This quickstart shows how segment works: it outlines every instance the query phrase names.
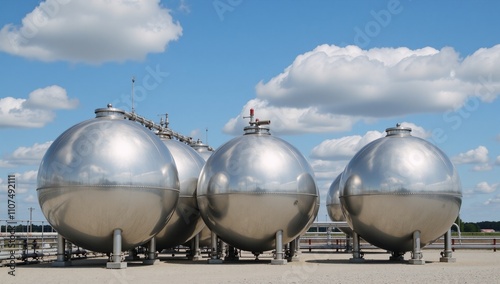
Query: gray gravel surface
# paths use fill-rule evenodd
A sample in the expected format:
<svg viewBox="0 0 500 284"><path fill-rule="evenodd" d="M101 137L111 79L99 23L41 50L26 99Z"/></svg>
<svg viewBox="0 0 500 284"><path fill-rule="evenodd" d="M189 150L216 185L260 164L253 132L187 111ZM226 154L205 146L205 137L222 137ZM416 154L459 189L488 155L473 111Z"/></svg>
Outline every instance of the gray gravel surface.
<svg viewBox="0 0 500 284"><path fill-rule="evenodd" d="M364 263L349 263L350 254L340 253L301 253L299 261L289 263L285 265L270 265L270 255L262 255L259 261L253 260L251 254L244 254L239 262L218 264L207 264L207 259L196 261L190 261L179 258L163 257L156 265L146 266L138 262L129 262L126 269L118 270L106 269L106 258L100 258L76 260L71 267L59 268L53 267L48 263L16 266L16 276L10 276L8 267L0 267L0 283L140 283L500 283L500 252L486 251L458 251L453 253L456 263L439 263L439 250L424 250L425 265L411 265L406 262L389 262L387 253L366 253ZM405 259L410 258L410 254L406 253Z"/></svg>

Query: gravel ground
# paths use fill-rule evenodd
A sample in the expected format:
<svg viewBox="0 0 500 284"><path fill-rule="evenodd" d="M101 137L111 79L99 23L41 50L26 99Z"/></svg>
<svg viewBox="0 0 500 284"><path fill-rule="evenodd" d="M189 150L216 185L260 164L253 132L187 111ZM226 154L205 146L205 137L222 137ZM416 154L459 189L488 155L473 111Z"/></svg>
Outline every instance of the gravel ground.
<svg viewBox="0 0 500 284"><path fill-rule="evenodd" d="M380 251L365 254L365 263L349 263L350 254L317 252L313 253L302 253L299 260L285 265L270 265L270 255L262 255L259 261L254 261L252 255L244 253L239 262L219 264L207 264L207 259L192 261L179 258L162 257L156 265L146 266L139 262L128 262L128 268L120 270L106 269L106 258L100 258L75 260L72 267L59 268L53 267L48 263L25 265L18 265L15 270L16 276L10 276L8 267L0 267L0 283L129 283L500 283L500 252L467 250L453 252L456 263L439 263L440 250L424 250L425 265L409 265L407 261L401 262L388 262L389 255ZM407 253L405 259L409 259L411 254Z"/></svg>

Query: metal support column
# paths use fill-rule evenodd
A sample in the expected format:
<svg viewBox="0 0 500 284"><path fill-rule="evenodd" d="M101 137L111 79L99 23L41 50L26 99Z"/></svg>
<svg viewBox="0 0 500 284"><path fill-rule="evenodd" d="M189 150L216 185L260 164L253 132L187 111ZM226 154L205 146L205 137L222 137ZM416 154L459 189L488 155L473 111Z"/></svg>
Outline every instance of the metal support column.
<svg viewBox="0 0 500 284"><path fill-rule="evenodd" d="M60 267L71 266L71 261L70 259L66 260L66 255L65 250L66 242L64 238L64 237L59 234L57 236L57 259L52 264L52 266L56 267Z"/></svg>
<svg viewBox="0 0 500 284"><path fill-rule="evenodd" d="M135 248L128 250L128 256L126 257L125 258L126 261L133 261L140 260L140 258L136 249Z"/></svg>
<svg viewBox="0 0 500 284"><path fill-rule="evenodd" d="M287 261L283 256L283 232L284 231L280 230L276 232L275 248L276 254L275 252L275 257L271 262L271 264L276 265L283 265L287 263Z"/></svg>
<svg viewBox="0 0 500 284"><path fill-rule="evenodd" d="M228 245L227 253L224 259L226 261L238 261L239 259L238 253L236 248L233 246Z"/></svg>
<svg viewBox="0 0 500 284"><path fill-rule="evenodd" d="M201 253L200 246L199 248L200 233L198 233L193 239L192 243L190 259L193 260L199 260L202 258Z"/></svg>
<svg viewBox="0 0 500 284"><path fill-rule="evenodd" d="M287 257L287 261L291 262L293 261L297 261L299 260L297 256L296 255L297 247L296 249L297 243L297 239L293 239L289 244L289 248Z"/></svg>
<svg viewBox="0 0 500 284"><path fill-rule="evenodd" d="M425 261L421 258L423 257L420 244L420 231L415 231L413 234L413 246L412 257L409 261L409 264L421 265L425 264Z"/></svg>
<svg viewBox="0 0 500 284"><path fill-rule="evenodd" d="M211 234L211 255L209 260L208 261L209 264L219 264L223 263L223 260L221 259L220 258L218 250L218 239L216 234L212 231Z"/></svg>
<svg viewBox="0 0 500 284"><path fill-rule="evenodd" d="M300 236L299 236L294 240L295 244L295 252L293 257L292 258L293 261L299 261L302 253L300 249Z"/></svg>
<svg viewBox="0 0 500 284"><path fill-rule="evenodd" d="M113 252L111 256L111 262L107 262L106 268L111 269L122 269L127 267L127 263L126 262L122 262L122 235L121 237L122 230L120 229L115 229L113 232Z"/></svg>
<svg viewBox="0 0 500 284"><path fill-rule="evenodd" d="M158 263L159 261L156 257L156 240L154 236L149 242L148 244L148 248L147 259L143 260L143 264L148 265L153 265Z"/></svg>
<svg viewBox="0 0 500 284"><path fill-rule="evenodd" d="M404 261L404 252L393 251L392 250L391 255L389 259L391 261Z"/></svg>
<svg viewBox="0 0 500 284"><path fill-rule="evenodd" d="M351 236L348 234L346 234L346 241L345 239L346 244L345 248L345 252L350 253L352 253L353 250L351 244Z"/></svg>
<svg viewBox="0 0 500 284"><path fill-rule="evenodd" d="M444 236L444 251L441 252L441 255L440 262L456 262L456 258L454 258L452 257L451 240L451 229L447 231Z"/></svg>
<svg viewBox="0 0 500 284"><path fill-rule="evenodd" d="M360 250L360 238L357 232L353 231L352 238L353 236L353 250L352 248L353 257L348 261L355 263L364 262L361 251Z"/></svg>

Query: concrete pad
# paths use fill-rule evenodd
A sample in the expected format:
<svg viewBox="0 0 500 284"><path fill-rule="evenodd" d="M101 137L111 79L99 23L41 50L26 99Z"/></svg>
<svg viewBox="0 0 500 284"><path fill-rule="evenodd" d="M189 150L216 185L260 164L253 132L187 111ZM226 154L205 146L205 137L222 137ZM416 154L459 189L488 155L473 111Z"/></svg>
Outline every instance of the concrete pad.
<svg viewBox="0 0 500 284"><path fill-rule="evenodd" d="M222 264L223 262L223 260L221 259L208 259L207 262L209 264Z"/></svg>
<svg viewBox="0 0 500 284"><path fill-rule="evenodd" d="M53 263L52 261L52 266L55 267L67 267L72 266L72 262L70 261L54 261Z"/></svg>
<svg viewBox="0 0 500 284"><path fill-rule="evenodd" d="M127 263L125 262L109 262L106 264L106 268L109 269L123 269L127 268Z"/></svg>
<svg viewBox="0 0 500 284"><path fill-rule="evenodd" d="M272 265L285 265L287 264L287 260L285 259L272 259L271 262Z"/></svg>
<svg viewBox="0 0 500 284"><path fill-rule="evenodd" d="M157 259L146 259L141 262L145 265L155 265L159 263L159 260Z"/></svg>
<svg viewBox="0 0 500 284"><path fill-rule="evenodd" d="M446 262L444 263L451 262L456 262L456 258L450 257L441 257L440 260L440 262Z"/></svg>

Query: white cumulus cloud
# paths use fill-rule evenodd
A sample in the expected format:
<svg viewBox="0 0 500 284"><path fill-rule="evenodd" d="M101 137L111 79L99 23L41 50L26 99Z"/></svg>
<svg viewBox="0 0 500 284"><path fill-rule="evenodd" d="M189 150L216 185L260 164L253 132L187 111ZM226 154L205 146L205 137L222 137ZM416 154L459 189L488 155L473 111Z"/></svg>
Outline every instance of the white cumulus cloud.
<svg viewBox="0 0 500 284"><path fill-rule="evenodd" d="M16 193L18 194L22 194L33 190L36 189L37 177L38 171L34 170L30 170L22 173L14 173L16 181ZM7 192L7 186L4 184L1 183L3 182L7 182L7 180L3 180L3 181L0 180L0 192Z"/></svg>
<svg viewBox="0 0 500 284"><path fill-rule="evenodd" d="M238 116L229 120L225 125L223 129L224 133L239 134L243 133L243 128L249 125L247 120L242 118L249 116L249 112L252 107L255 111L255 117L264 120L271 120L270 128L273 133L284 134L312 133L345 131L350 130L352 126L359 118L342 115L338 115L319 112L316 108L312 107L308 108L280 107L269 104L266 100L254 99L246 103Z"/></svg>
<svg viewBox="0 0 500 284"><path fill-rule="evenodd" d="M348 162L344 160L338 161L327 160L315 159L310 162L311 166L314 170L316 179L321 180L326 180L331 184L336 177L343 171Z"/></svg>
<svg viewBox="0 0 500 284"><path fill-rule="evenodd" d="M477 184L474 189L474 192L487 194L488 193L492 193L496 191L500 184L491 184L491 185L487 182L481 182Z"/></svg>
<svg viewBox="0 0 500 284"><path fill-rule="evenodd" d="M42 2L32 11L23 18L20 25L9 24L0 29L0 50L11 54L43 61L58 61L81 62L95 64L110 61L143 60L148 53L159 53L165 51L168 43L178 39L182 33L182 28L178 22L174 22L169 10L163 7L159 0L120 0L112 1L90 0L47 0Z"/></svg>
<svg viewBox="0 0 500 284"><path fill-rule="evenodd" d="M53 141L51 141L40 144L36 143L30 147L26 147L22 146L14 150L12 154L8 155L3 159L0 160L0 167L12 167L20 165L38 165L49 147Z"/></svg>
<svg viewBox="0 0 500 284"><path fill-rule="evenodd" d="M414 113L443 111L461 107L468 96L477 95L486 100L496 96L499 90L500 82L491 80L491 74L500 74L498 68L489 68L490 72L486 72L477 66L477 62L483 62L488 55L493 64L500 63L500 45L487 49L482 49L462 61L458 53L449 47L439 50L429 47L413 50L404 47L396 48L374 48L366 51L354 46L340 47L333 45L322 45L309 52L298 56L292 64L282 73L273 78L268 83L260 82L256 88L258 97L269 101L273 104L287 106L314 105L325 111L341 114L358 115L373 117L384 117ZM492 90L495 94L479 92L479 88L484 87ZM494 78L500 81L500 76Z"/></svg>
<svg viewBox="0 0 500 284"><path fill-rule="evenodd" d="M67 93L65 89L61 87L56 85L52 85L44 88L40 88L30 93L28 100L24 104L24 106L29 108L52 109L73 109L78 105L79 101L76 99L70 99L67 97Z"/></svg>
<svg viewBox="0 0 500 284"><path fill-rule="evenodd" d="M369 131L362 136L359 135L347 136L335 139L331 139L325 140L313 148L311 154L311 158L326 160L349 160L363 147L369 143L386 135L386 133L374 130L373 131ZM404 122L400 124L404 127L409 127L412 131L410 135L421 138L426 138L430 136L430 133L420 126L419 126L412 123Z"/></svg>
<svg viewBox="0 0 500 284"><path fill-rule="evenodd" d="M261 81L256 86L257 98L250 102L258 101L267 108L280 113L288 121L280 124L280 131L293 133L342 131L350 129L354 123L362 120L400 116L418 113L442 113L463 107L469 98L477 98L484 102L492 102L500 92L500 49L500 45L480 49L463 59L452 47L446 47L439 50L429 47L413 50L405 47L393 48L376 48L364 50L356 46L342 47L324 44L296 57L294 61L279 74L267 81ZM234 127L240 127L239 118L234 118L226 124L224 131L228 133L236 133ZM302 118L301 123L308 128L297 128L297 117ZM246 114L250 101L243 109L242 114Z"/></svg>
<svg viewBox="0 0 500 284"><path fill-rule="evenodd" d="M458 164L456 165L465 164L481 164L488 163L488 150L486 147L482 146L478 146L476 149L472 149L464 153L460 153L460 154L452 158L453 163Z"/></svg>
<svg viewBox="0 0 500 284"><path fill-rule="evenodd" d="M30 93L28 99L10 97L0 98L0 128L5 127L42 127L55 118L55 114L54 110L61 109L72 109L78 106L79 102L77 99L69 99L65 89L57 85L53 85L44 88L40 88Z"/></svg>
<svg viewBox="0 0 500 284"><path fill-rule="evenodd" d="M496 204L500 205L500 194L493 197L494 198L489 198L485 203L484 201L484 205L498 205Z"/></svg>
<svg viewBox="0 0 500 284"><path fill-rule="evenodd" d="M311 153L311 157L315 159L330 160L349 160L363 147L369 143L375 140L384 136L383 132L375 131L368 131L364 136L357 135L351 136L347 136L336 139L332 139L326 140L322 142L317 146L313 148Z"/></svg>

